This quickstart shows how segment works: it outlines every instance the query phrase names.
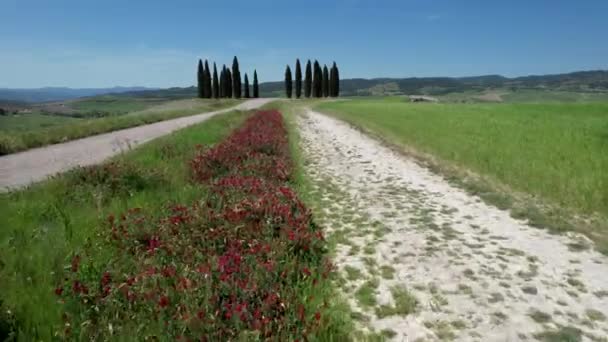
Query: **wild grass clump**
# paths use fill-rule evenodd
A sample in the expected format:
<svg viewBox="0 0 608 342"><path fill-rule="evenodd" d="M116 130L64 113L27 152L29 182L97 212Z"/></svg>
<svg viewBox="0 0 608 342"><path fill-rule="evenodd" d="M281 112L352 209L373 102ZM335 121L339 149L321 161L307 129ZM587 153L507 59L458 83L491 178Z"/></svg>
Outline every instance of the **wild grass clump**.
<svg viewBox="0 0 608 342"><path fill-rule="evenodd" d="M80 167L69 172L67 176L68 186L73 190L74 187L94 189L106 199L121 196L130 196L137 192L157 188L167 184L161 172L136 166L135 164L123 161L113 161L103 164L84 167Z"/></svg>

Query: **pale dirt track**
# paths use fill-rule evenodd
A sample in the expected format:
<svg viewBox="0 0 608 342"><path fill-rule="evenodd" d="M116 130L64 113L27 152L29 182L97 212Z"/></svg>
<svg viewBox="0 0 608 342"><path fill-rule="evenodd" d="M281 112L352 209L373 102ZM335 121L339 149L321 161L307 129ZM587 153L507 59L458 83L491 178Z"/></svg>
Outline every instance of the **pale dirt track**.
<svg viewBox="0 0 608 342"><path fill-rule="evenodd" d="M246 101L235 107L212 112L189 116L121 130L39 148L0 157L0 192L6 191L10 189L22 187L34 182L40 181L52 175L68 170L77 166L83 166L95 164L121 152L177 130L206 120L215 115L237 109L242 110L255 109L273 100L271 99L254 99Z"/></svg>
<svg viewBox="0 0 608 342"><path fill-rule="evenodd" d="M343 295L356 313L358 327L365 331L385 332L395 341L428 341L445 340L468 341L530 341L559 330L581 335L583 341L603 341L608 334L608 258L590 249L582 250L572 248L574 242L586 241L580 236L557 236L529 226L523 221L513 219L508 212L497 209L468 194L405 156L398 154L343 122L319 113L309 112L298 117L302 149L307 171L313 181L313 195L321 199L313 210L321 224L338 243L335 262L343 279L341 286ZM406 288L418 301L416 311L408 315L396 314L390 310L395 304L392 289ZM357 292L366 283L371 285L376 303L362 302Z"/></svg>

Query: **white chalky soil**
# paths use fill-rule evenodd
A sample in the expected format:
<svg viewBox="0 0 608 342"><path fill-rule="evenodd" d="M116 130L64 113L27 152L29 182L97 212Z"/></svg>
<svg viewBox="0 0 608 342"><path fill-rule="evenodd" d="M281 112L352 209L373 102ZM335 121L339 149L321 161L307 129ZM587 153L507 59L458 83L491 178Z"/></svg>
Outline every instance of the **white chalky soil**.
<svg viewBox="0 0 608 342"><path fill-rule="evenodd" d="M389 331L393 341L438 340L477 341L518 341L540 339L540 334L560 331L578 334L578 328L583 341L591 341L608 336L608 266L608 258L590 249L581 251L571 250L568 246L577 236L557 236L529 226L523 221L512 219L510 215L451 185L444 179L406 157L398 154L339 120L311 111L297 118L307 170L322 201L315 213L329 235L340 234L335 261L345 281L342 289L358 319L360 329L366 331ZM378 308L395 306L391 288L404 287L419 301L416 310L409 314L382 314ZM376 303L371 304L360 301L357 291L369 280L374 280L373 295ZM348 277L346 270L360 270L359 276Z"/></svg>

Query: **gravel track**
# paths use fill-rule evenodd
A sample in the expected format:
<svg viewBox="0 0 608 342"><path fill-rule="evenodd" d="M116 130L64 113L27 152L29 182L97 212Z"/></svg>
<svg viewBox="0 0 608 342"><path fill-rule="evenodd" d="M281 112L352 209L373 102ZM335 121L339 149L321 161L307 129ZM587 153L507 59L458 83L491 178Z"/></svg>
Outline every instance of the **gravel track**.
<svg viewBox="0 0 608 342"><path fill-rule="evenodd" d="M534 228L456 187L409 158L398 154L343 122L322 114L310 111L297 117L303 153L313 188L312 195L320 199L313 209L315 216L337 244L335 262L341 274L340 286L354 313L359 329L365 332L381 333L395 341L428 341L445 340L468 341L528 341L571 334L585 341L603 341L608 334L608 258L588 247L591 243L583 237L573 234L559 236Z"/></svg>
<svg viewBox="0 0 608 342"><path fill-rule="evenodd" d="M271 99L254 99L245 101L236 107L164 121L93 136L58 144L33 149L0 157L0 192L22 187L34 182L43 180L49 176L66 171L77 166L84 166L98 163L121 152L185 127L202 122L218 114L234 110L246 110L255 109L273 100Z"/></svg>

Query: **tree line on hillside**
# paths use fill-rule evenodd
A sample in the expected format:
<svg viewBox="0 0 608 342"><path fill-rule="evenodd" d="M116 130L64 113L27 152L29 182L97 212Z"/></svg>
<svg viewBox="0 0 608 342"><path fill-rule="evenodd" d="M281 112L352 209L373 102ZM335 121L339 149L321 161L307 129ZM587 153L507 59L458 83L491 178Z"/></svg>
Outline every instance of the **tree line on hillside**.
<svg viewBox="0 0 608 342"><path fill-rule="evenodd" d="M308 98L313 97L317 98L326 97L338 97L340 92L340 82L339 71L335 61L329 70L325 64L322 69L316 59L311 67L311 60L307 60L304 82L304 97ZM299 59L297 58L295 68L295 97L299 99L302 95L302 72ZM288 64L285 71L285 89L287 98L292 98L293 92L293 81L291 69Z"/></svg>
<svg viewBox="0 0 608 342"><path fill-rule="evenodd" d="M232 69L226 67L224 64L218 76L217 69L215 61L213 64L213 74L212 74L207 60L203 63L200 58L198 62L197 78L198 98L231 98L240 99L241 97L248 98L259 98L259 87L258 83L257 70L254 70L253 79L253 91L251 96L250 91L249 79L247 73L244 74L243 85L241 81L241 76L237 57L235 56L233 60Z"/></svg>

